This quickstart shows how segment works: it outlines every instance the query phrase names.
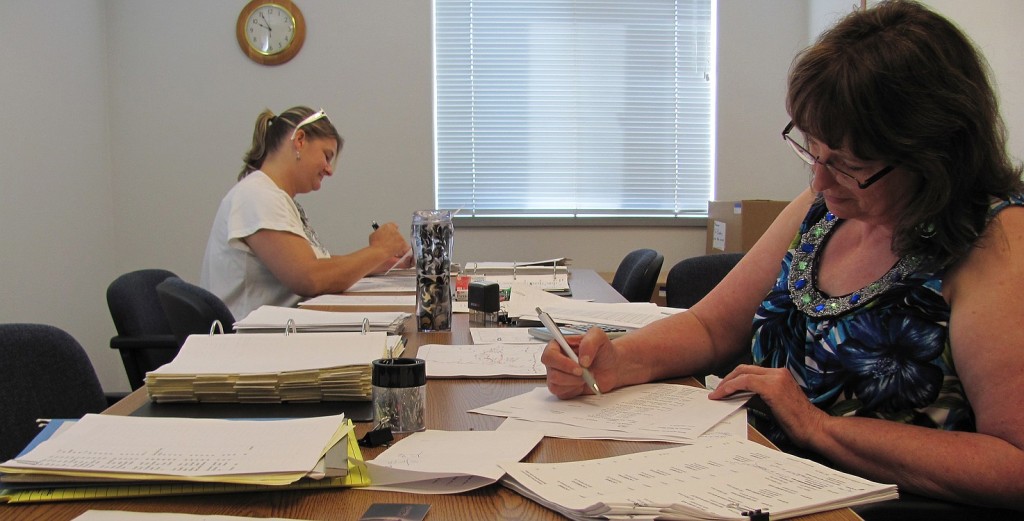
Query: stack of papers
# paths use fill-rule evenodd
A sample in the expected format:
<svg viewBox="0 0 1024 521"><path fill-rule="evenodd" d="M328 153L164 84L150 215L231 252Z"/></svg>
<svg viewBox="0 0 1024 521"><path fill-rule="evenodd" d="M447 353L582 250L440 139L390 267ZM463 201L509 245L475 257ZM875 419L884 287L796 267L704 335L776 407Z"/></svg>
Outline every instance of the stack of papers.
<svg viewBox="0 0 1024 521"><path fill-rule="evenodd" d="M567 259L562 258L525 262L467 262L458 275L467 276L474 281L484 280L497 283L502 289L511 287L513 283L523 284L541 290L551 292L566 292L570 290L568 275Z"/></svg>
<svg viewBox="0 0 1024 521"><path fill-rule="evenodd" d="M401 338L381 332L361 333L243 334L190 335L174 360L147 374L146 383L150 399L156 402L276 403L290 401L332 401L369 400L371 396L371 362L376 359L399 354Z"/></svg>
<svg viewBox="0 0 1024 521"><path fill-rule="evenodd" d="M676 443L696 443L703 434L721 423L741 408L749 396L726 400L711 400L707 398L710 391L683 385L652 383L620 388L600 396L583 395L570 400L561 400L551 394L546 387L539 387L521 395L470 410L469 412L529 421L533 429L554 437L577 438L581 437L641 441L658 441Z"/></svg>
<svg viewBox="0 0 1024 521"><path fill-rule="evenodd" d="M512 271L537 274L545 270L549 273L554 272L567 272L569 259L563 257L551 259L535 261L503 261L493 262L489 261L479 262L468 262L463 265L462 273L471 275L482 272L512 272Z"/></svg>
<svg viewBox="0 0 1024 521"><path fill-rule="evenodd" d="M353 426L342 415L270 421L139 417L106 415L87 415L78 421L64 422L60 429L23 454L0 465L4 483L30 483L36 486L74 483L173 482L204 482L278 486L292 484L303 478L320 479L348 474L348 438Z"/></svg>
<svg viewBox="0 0 1024 521"><path fill-rule="evenodd" d="M397 271L387 276L373 276L365 277L348 288L344 293L414 293L416 290L416 279L415 275L396 275Z"/></svg>
<svg viewBox="0 0 1024 521"><path fill-rule="evenodd" d="M236 322L234 326L236 332L285 332L288 327L300 332L337 332L362 331L365 324L368 331L382 331L393 334L402 333L406 319L410 317L410 313L397 311L389 312L337 312L264 305L254 310L243 319Z"/></svg>
<svg viewBox="0 0 1024 521"><path fill-rule="evenodd" d="M594 323L629 328L638 328L685 310L658 306L652 303L597 303L571 299L557 296L525 283L512 283L510 299L503 306L511 317L537 319L536 309L540 307L559 323Z"/></svg>
<svg viewBox="0 0 1024 521"><path fill-rule="evenodd" d="M539 432L453 431L435 431L429 430L406 436L365 465L371 477L371 484L365 489L430 494L455 493L465 492L494 483L505 474L498 463L520 461L539 443L543 436Z"/></svg>
<svg viewBox="0 0 1024 521"><path fill-rule="evenodd" d="M347 307L345 306L364 308L416 308L416 294L404 295L366 295L357 293L355 294L329 294L321 295L298 303L299 307L314 306Z"/></svg>
<svg viewBox="0 0 1024 521"><path fill-rule="evenodd" d="M898 498L896 486L877 483L831 469L822 465L744 440L723 440L714 443L678 447L594 460L549 464L513 463L500 465L508 472L502 483L525 496L572 519L581 520L617 518L672 520L744 520L743 512L758 510L769 513L772 519L782 519L845 507Z"/></svg>

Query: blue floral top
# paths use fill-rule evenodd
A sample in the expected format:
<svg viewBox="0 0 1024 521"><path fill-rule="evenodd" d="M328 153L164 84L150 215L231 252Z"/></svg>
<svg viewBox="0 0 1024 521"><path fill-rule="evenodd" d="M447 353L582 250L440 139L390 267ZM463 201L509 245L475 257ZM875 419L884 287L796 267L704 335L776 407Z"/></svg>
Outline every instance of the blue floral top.
<svg viewBox="0 0 1024 521"><path fill-rule="evenodd" d="M923 271L915 258L903 258L880 279L852 294L832 297L818 291L815 282L817 256L840 220L828 212L822 200L812 205L783 261L778 279L754 316L752 348L753 362L763 367L787 368L813 404L832 415L872 417L948 430L974 431L974 414L955 370L948 336L949 307L941 292L944 270ZM775 443L788 446L788 439L768 415L752 415L754 425ZM1024 205L1024 198L1014 197L1009 200L994 200L989 209L988 220L1008 205Z"/></svg>

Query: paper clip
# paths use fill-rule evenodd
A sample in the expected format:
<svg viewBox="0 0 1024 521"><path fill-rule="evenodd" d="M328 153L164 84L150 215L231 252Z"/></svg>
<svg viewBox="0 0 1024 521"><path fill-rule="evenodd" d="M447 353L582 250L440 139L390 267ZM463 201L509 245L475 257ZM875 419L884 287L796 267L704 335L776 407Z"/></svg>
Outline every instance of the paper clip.
<svg viewBox="0 0 1024 521"><path fill-rule="evenodd" d="M209 335L212 336L216 333L220 334L224 334L223 324L218 320L214 320L211 325Z"/></svg>
<svg viewBox="0 0 1024 521"><path fill-rule="evenodd" d="M293 319L289 318L286 323L284 332L285 336L289 336L293 332L297 332L295 321Z"/></svg>

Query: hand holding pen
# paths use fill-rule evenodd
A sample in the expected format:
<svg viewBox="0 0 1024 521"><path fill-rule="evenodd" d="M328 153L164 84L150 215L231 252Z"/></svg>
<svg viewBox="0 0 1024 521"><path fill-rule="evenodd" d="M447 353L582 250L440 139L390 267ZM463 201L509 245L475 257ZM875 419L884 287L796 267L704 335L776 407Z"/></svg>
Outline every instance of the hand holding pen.
<svg viewBox="0 0 1024 521"><path fill-rule="evenodd" d="M406 249L402 256L397 256L396 254L397 259L391 266L384 274L385 275L389 274L393 270L397 267L405 267L405 264L410 257L412 253L412 249L406 244ZM371 225L372 229L376 232L381 229L379 224L376 220L372 220Z"/></svg>
<svg viewBox="0 0 1024 521"><path fill-rule="evenodd" d="M554 339L559 345L564 353L574 362L580 364L576 354L569 345L559 328L549 314L541 310L538 306L536 310L541 323L550 331ZM601 392L592 374L588 368L582 368L582 377L589 388L593 391L595 395L601 395Z"/></svg>

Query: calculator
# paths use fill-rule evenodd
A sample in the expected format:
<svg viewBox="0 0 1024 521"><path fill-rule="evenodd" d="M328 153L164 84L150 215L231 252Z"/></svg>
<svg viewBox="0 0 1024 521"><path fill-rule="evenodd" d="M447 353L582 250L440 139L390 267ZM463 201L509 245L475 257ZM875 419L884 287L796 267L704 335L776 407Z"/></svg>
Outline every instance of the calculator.
<svg viewBox="0 0 1024 521"><path fill-rule="evenodd" d="M609 338L616 338L627 333L629 330L621 327L601 324L576 324L572 325L565 325L558 327L563 336L584 335L589 329L597 327L603 330ZM550 331L545 327L533 327L529 329L529 334L535 338L542 340L552 340L553 337Z"/></svg>

